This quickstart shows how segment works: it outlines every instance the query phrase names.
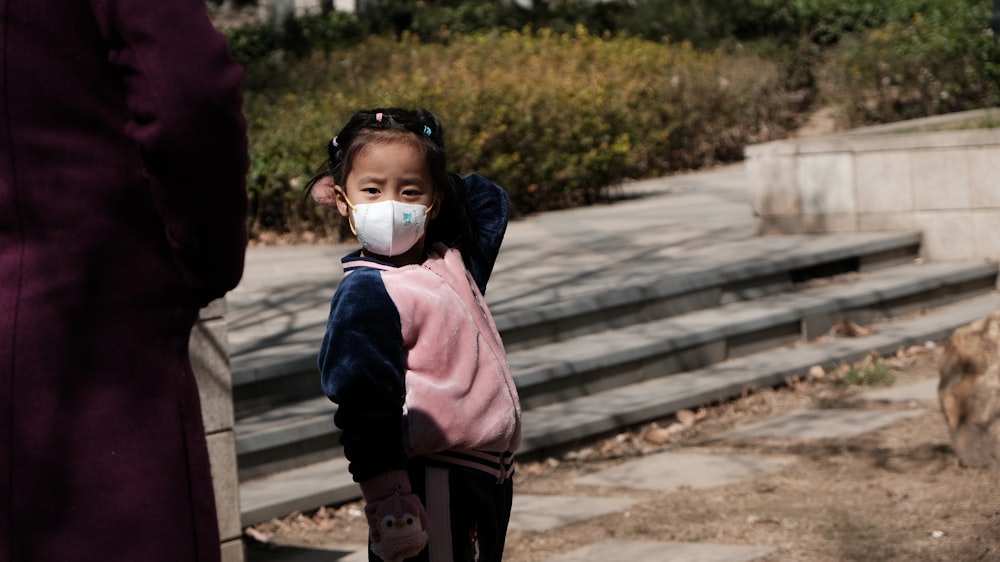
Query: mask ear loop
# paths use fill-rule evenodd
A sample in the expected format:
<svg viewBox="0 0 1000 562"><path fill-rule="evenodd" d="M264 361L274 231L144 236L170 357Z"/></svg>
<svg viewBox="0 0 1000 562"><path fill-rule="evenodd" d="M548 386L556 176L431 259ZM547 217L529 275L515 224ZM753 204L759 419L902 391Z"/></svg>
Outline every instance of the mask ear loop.
<svg viewBox="0 0 1000 562"><path fill-rule="evenodd" d="M354 236L357 237L357 232L354 224L353 217L353 212L348 215L348 220L351 231ZM355 206L352 204L346 194L346 191L340 190L339 192L343 197L345 201L351 210L352 211L356 210Z"/></svg>

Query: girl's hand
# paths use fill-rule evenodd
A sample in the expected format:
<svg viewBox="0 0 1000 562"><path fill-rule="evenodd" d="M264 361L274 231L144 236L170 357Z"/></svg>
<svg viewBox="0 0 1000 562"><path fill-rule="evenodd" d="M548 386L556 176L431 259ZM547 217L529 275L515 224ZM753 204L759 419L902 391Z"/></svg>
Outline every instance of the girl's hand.
<svg viewBox="0 0 1000 562"><path fill-rule="evenodd" d="M369 535L371 550L385 562L401 562L420 553L425 547L428 540L429 520L421 501L412 491L406 470L395 470L383 474L360 484L366 501L365 511L369 525Z"/></svg>

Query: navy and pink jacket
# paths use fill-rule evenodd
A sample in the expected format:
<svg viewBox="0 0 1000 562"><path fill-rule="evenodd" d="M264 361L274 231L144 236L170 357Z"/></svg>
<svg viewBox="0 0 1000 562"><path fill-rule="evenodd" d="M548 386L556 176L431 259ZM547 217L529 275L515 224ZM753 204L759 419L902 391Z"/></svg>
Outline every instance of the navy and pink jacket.
<svg viewBox="0 0 1000 562"><path fill-rule="evenodd" d="M513 469L513 454L520 442L520 405L503 344L482 296L507 225L508 202L503 189L474 174L464 179L471 216L478 226L477 256L464 258L458 250L435 243L423 263L399 267L353 253L343 259L345 275L332 300L330 314L318 362L325 394L339 406L334 418L355 481L362 482L390 470L406 468L407 460L417 455L436 462L477 468L504 480Z"/></svg>

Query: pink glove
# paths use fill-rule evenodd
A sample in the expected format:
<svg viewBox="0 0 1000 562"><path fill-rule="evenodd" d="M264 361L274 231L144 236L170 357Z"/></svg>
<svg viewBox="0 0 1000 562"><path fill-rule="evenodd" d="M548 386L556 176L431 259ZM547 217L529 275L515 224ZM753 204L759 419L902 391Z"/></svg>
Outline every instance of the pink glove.
<svg viewBox="0 0 1000 562"><path fill-rule="evenodd" d="M359 484L366 502L365 511L369 524L369 535L372 552L378 556L385 562L400 562L416 555L424 549L428 540L429 520L421 501L412 491L408 476L405 470L393 470Z"/></svg>

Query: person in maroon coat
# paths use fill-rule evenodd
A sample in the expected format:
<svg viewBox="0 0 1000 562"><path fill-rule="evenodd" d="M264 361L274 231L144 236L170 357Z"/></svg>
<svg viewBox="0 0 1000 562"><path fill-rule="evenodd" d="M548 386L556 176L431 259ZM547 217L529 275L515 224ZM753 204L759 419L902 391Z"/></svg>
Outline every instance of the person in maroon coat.
<svg viewBox="0 0 1000 562"><path fill-rule="evenodd" d="M236 285L242 273L246 241L246 126L241 111L242 70L230 57L224 37L213 28L202 0L0 0L0 561L204 561L220 559L218 527L197 388L188 358L188 338L199 309Z"/></svg>

